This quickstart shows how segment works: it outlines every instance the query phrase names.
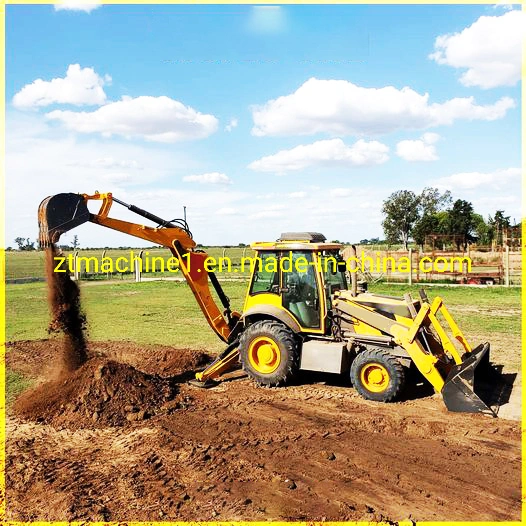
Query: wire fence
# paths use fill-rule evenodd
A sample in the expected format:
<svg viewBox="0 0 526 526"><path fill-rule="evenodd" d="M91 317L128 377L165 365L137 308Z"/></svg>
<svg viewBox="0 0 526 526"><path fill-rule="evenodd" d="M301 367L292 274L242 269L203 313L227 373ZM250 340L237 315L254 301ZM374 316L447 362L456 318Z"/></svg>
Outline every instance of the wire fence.
<svg viewBox="0 0 526 526"><path fill-rule="evenodd" d="M385 250L385 246L357 245L358 279L370 282L441 283L483 284L490 285L521 285L522 255L520 251L502 247L492 251L488 246L462 252L432 250L424 252L414 249ZM62 269L67 265L76 280L127 280L144 281L164 279L184 280L178 264L167 248L89 249L63 252ZM210 247L203 248L216 264L219 280L247 280L252 272L248 258L255 257L255 252L248 247ZM6 279L8 283L20 283L44 280L45 270L44 251L6 251ZM345 247L342 252L344 259L350 258L351 247ZM112 261L112 268L102 266L103 261ZM465 263L469 257L470 267ZM118 260L121 264L116 269Z"/></svg>

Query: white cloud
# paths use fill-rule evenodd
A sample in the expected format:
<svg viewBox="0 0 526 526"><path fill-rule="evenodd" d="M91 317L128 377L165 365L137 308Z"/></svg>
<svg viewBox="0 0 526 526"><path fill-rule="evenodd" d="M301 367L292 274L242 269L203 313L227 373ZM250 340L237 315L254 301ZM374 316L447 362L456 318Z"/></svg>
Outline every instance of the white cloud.
<svg viewBox="0 0 526 526"><path fill-rule="evenodd" d="M238 126L238 119L236 118L232 118L229 123L229 124L225 126L225 131L230 132L235 128Z"/></svg>
<svg viewBox="0 0 526 526"><path fill-rule="evenodd" d="M281 32L286 28L286 19L284 10L281 6L273 5L265 5L263 6L252 6L248 23L248 27L249 31L258 34L273 34Z"/></svg>
<svg viewBox="0 0 526 526"><path fill-rule="evenodd" d="M493 4L493 9L497 9L501 8L508 11L513 9L513 3L510 3L500 0L494 5Z"/></svg>
<svg viewBox="0 0 526 526"><path fill-rule="evenodd" d="M129 173L121 172L109 172L105 174L104 173L103 178L107 184L116 185L126 184L131 182L133 180L133 176Z"/></svg>
<svg viewBox="0 0 526 526"><path fill-rule="evenodd" d="M361 166L385 163L389 158L388 154L389 148L385 145L377 141L369 141L360 140L351 146L347 146L341 139L331 139L319 141L306 145L300 145L289 150L283 150L273 155L267 156L252 162L248 167L254 171L271 172L282 174L315 166L337 165L348 166Z"/></svg>
<svg viewBox="0 0 526 526"><path fill-rule="evenodd" d="M429 94L421 95L407 86L400 90L392 86L380 88L364 88L344 80L323 80L311 78L298 88L294 93L271 100L261 106L253 106L252 111L254 126L251 132L257 136L310 135L318 133L325 133L333 135L376 135L389 133L401 129L423 129L435 126L448 125L459 119L492 121L504 117L507 111L516 105L510 97L503 97L494 104L486 105L477 105L472 97L450 99L443 103L429 103Z"/></svg>
<svg viewBox="0 0 526 526"><path fill-rule="evenodd" d="M183 177L183 182L196 182L201 184L224 185L228 185L232 184L232 180L226 175L222 173L214 172L197 175L192 175Z"/></svg>
<svg viewBox="0 0 526 526"><path fill-rule="evenodd" d="M302 199L306 197L307 195L308 194L304 191L296 191L298 192L293 192L288 194L288 197L292 199Z"/></svg>
<svg viewBox="0 0 526 526"><path fill-rule="evenodd" d="M37 234L36 211L41 200L49 195L63 192L86 193L92 194L96 190L113 193L117 198L134 203L134 197L138 189L155 187L165 181L175 181L185 174L199 173L200 167L196 159L184 152L154 144L134 144L123 141L106 142L95 138L79 141L73 134L49 125L40 114L8 111L6 117L6 150L5 163L6 215L5 228L7 244L12 246L14 237L21 236L35 238ZM77 232L83 246L98 246L102 244L129 245L131 238L95 227L85 226ZM160 205L149 203L151 211L170 219L180 212L180 205L193 203L189 196L185 196L187 202L170 201L167 197L159 201ZM118 218L143 222L139 217L116 205L112 209L111 214ZM101 202L89 206L92 211L96 211Z"/></svg>
<svg viewBox="0 0 526 526"><path fill-rule="evenodd" d="M25 85L13 98L13 105L20 109L24 109L47 106L53 104L72 104L77 106L86 105L103 105L106 101L106 95L103 88L104 85L111 83L111 77L107 75L103 77L99 76L92 67L81 68L80 64L70 64L67 70L65 78L55 78L50 81L37 79L30 84Z"/></svg>
<svg viewBox="0 0 526 526"><path fill-rule="evenodd" d="M229 207L222 207L224 208L220 208L216 213L218 215L227 215L225 216L234 215L238 215L238 213L236 210L236 209Z"/></svg>
<svg viewBox="0 0 526 526"><path fill-rule="evenodd" d="M396 152L398 156L410 162L421 161L437 161L439 158L436 152L435 144L440 138L439 134L429 132L422 135L422 137L418 140L404 140L397 143Z"/></svg>
<svg viewBox="0 0 526 526"><path fill-rule="evenodd" d="M62 0L61 3L54 4L54 9L57 11L65 10L76 11L82 11L88 13L101 6L100 2L96 0L89 3L83 3L82 1L74 0Z"/></svg>
<svg viewBox="0 0 526 526"><path fill-rule="evenodd" d="M469 190L477 188L492 189L492 190L509 189L511 183L520 181L522 172L520 168L509 168L507 169L502 169L491 172L470 172L458 173L445 177L441 178L436 181L437 186L451 190Z"/></svg>
<svg viewBox="0 0 526 526"><path fill-rule="evenodd" d="M470 26L458 33L438 36L435 42L435 52L428 56L438 63L458 68L468 69L460 76L460 82L466 86L476 86L486 89L501 86L514 86L521 78L521 60L522 44L526 26L523 13L519 10L512 10L500 16L482 16Z"/></svg>
<svg viewBox="0 0 526 526"><path fill-rule="evenodd" d="M83 133L94 133L98 132L106 136L119 135L127 138L140 137L150 141L171 143L183 140L199 139L207 137L215 132L218 126L218 120L212 115L203 114L177 101L165 96L156 97L146 96L141 96L136 98L124 97L120 101L109 103L92 112L79 112L55 110L46 115L48 119L60 121L69 129Z"/></svg>
<svg viewBox="0 0 526 526"><path fill-rule="evenodd" d="M128 159L116 159L112 156L108 156L106 157L98 158L80 162L78 161L74 161L68 166L83 166L97 168L121 168L142 169L142 167L136 160Z"/></svg>
<svg viewBox="0 0 526 526"><path fill-rule="evenodd" d="M116 197L167 219L183 216L183 206L187 207L188 221L196 242L207 245L248 243L254 241L272 241L285 231L321 231L330 239L357 240L381 235L381 202L396 188L361 179L348 189L348 201L342 200L338 207L329 191L335 186L324 180L322 186L299 180L295 185L263 191L261 183L255 187L246 177L233 185L212 185L180 182L184 175L206 173L201 162L184 149L178 149L154 143L137 144L122 140L104 141L95 136L78 140L75 135L52 125L37 113L8 111L6 118L6 241L12 247L16 236L37 238L36 212L40 201L47 196L62 192L78 192L111 191ZM149 242L91 224L86 224L64 235L61 241L67 245L76 233L83 248L91 246L152 246ZM114 205L110 216L129 221L152 224L120 206ZM349 214L349 209L363 204L369 207L358 214ZM101 203L93 202L89 210L96 212ZM266 199L257 200L254 195L259 189Z"/></svg>
<svg viewBox="0 0 526 526"><path fill-rule="evenodd" d="M285 217L285 212L290 208L283 204L278 203L261 208L255 212L249 214L248 217L250 219L277 219Z"/></svg>
<svg viewBox="0 0 526 526"><path fill-rule="evenodd" d="M334 188L329 191L330 196L332 197L339 198L348 197L352 194L352 190L349 188Z"/></svg>
<svg viewBox="0 0 526 526"><path fill-rule="evenodd" d="M424 186L429 186L451 191L454 199L463 199L472 203L475 211L483 216L494 215L495 211L500 209L513 218L520 219L521 215L521 186L522 170L518 167L511 167L485 171L461 172L437 179L429 179L414 190L419 190Z"/></svg>

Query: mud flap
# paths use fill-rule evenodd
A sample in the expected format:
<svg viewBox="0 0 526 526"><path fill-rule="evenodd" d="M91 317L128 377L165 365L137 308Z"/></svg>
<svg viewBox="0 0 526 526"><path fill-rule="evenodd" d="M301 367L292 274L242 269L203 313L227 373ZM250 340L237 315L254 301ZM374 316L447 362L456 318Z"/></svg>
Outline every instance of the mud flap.
<svg viewBox="0 0 526 526"><path fill-rule="evenodd" d="M62 234L90 220L90 213L87 207L86 201L82 195L71 193L61 193L44 199L39 206L38 214L39 232L39 242L41 247L45 247L57 242Z"/></svg>
<svg viewBox="0 0 526 526"><path fill-rule="evenodd" d="M489 355L490 343L485 343L480 345L467 355L462 364L456 365L451 369L441 393L445 404L449 411L457 412L482 413L493 417L497 416L496 412L489 406L481 399L482 393L475 393L476 386L475 377L475 369L481 364L482 366L480 372L487 377L489 367ZM494 376L499 374L494 370Z"/></svg>

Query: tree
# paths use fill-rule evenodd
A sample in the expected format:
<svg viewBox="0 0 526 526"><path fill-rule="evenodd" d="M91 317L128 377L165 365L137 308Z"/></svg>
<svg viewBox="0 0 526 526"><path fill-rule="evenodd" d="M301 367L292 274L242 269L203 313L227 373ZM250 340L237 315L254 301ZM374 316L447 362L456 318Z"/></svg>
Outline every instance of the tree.
<svg viewBox="0 0 526 526"><path fill-rule="evenodd" d="M510 216L504 216L504 210L497 210L494 216L491 220L491 225L494 231L494 236L498 245L503 245L503 231L511 226Z"/></svg>
<svg viewBox="0 0 526 526"><path fill-rule="evenodd" d="M35 250L35 243L31 242L30 238L17 237L14 241L18 246L18 250L23 251L30 251Z"/></svg>
<svg viewBox="0 0 526 526"><path fill-rule="evenodd" d="M451 206L452 200L451 193L449 190L444 192L443 195L437 188L427 187L423 189L420 195L419 202L420 211L422 215L432 215Z"/></svg>
<svg viewBox="0 0 526 526"><path fill-rule="evenodd" d="M24 244L25 246L26 238L21 237L18 237L14 240L17 245L18 245L18 249L20 250L24 250L23 249Z"/></svg>
<svg viewBox="0 0 526 526"><path fill-rule="evenodd" d="M74 235L73 240L71 243L72 246L75 251L79 246L78 235Z"/></svg>
<svg viewBox="0 0 526 526"><path fill-rule="evenodd" d="M383 203L382 212L385 217L382 223L383 229L388 243L391 244L402 242L407 251L409 237L414 225L419 217L419 198L414 192L406 190L401 190L391 194Z"/></svg>
<svg viewBox="0 0 526 526"><path fill-rule="evenodd" d="M453 207L449 211L449 233L457 237L455 241L458 251L462 244L464 251L467 249L467 245L476 239L473 236L477 222L471 202L459 199L453 203Z"/></svg>
<svg viewBox="0 0 526 526"><path fill-rule="evenodd" d="M421 246L423 250L426 239L426 237L430 235L439 231L440 220L438 214L426 214L420 217L413 228L412 232L412 236L415 242L416 243Z"/></svg>
<svg viewBox="0 0 526 526"><path fill-rule="evenodd" d="M493 239L494 231L493 227L491 223L491 216L487 222L485 221L482 215L475 213L473 214L474 222L474 231L476 238L477 244L482 245L490 245Z"/></svg>
<svg viewBox="0 0 526 526"><path fill-rule="evenodd" d="M431 234L439 232L440 228L440 218L439 214L450 205L452 200L450 190L442 193L437 188L425 187L419 197L418 207L420 216L416 222L412 230L412 236L415 242L420 245L423 250L426 237Z"/></svg>

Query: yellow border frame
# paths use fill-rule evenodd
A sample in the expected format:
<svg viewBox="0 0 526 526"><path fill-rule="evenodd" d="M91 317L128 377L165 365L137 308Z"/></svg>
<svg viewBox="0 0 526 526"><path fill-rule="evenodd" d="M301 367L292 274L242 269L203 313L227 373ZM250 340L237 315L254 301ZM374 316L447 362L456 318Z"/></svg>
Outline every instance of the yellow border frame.
<svg viewBox="0 0 526 526"><path fill-rule="evenodd" d="M6 507L5 476L5 443L6 439L5 386L5 330L6 326L5 307L5 114L5 6L33 4L46 5L60 4L60 1L32 0L0 0L0 73L3 80L0 89L0 157L1 161L0 170L2 181L0 188L0 208L4 220L0 233L0 523L11 526L23 526L27 525L44 526L64 526L68 525L83 526L89 522L68 522L63 521L51 522L38 521L29 523L5 520ZM269 0L261 2L246 0L202 0L198 2L179 0L155 0L155 4L228 4L263 5L310 4L365 5L370 4L385 5L420 4L445 5L494 5L498 2L487 0L418 0L373 0L369 2L346 0L304 0L300 2L293 0ZM373 523L365 521L353 522L285 522L281 521L269 522L230 521L213 522L90 522L94 526L125 524L129 526L168 526L240 526L244 525L257 526L265 526L269 524L303 526L341 526L346 525L367 526L374 524L389 526L386 522ZM483 522L423 521L417 523L428 526L442 526L450 524L468 524L474 526L486 526L503 524L513 526L518 526L526 522L526 469L522 462L522 495L521 522L514 521L502 522ZM522 168L524 174L526 166L526 142L524 138L526 115L525 101L526 89L524 80L526 76L526 37L523 41L521 98L522 106ZM524 437L526 430L525 418L526 392L522 388L521 396L522 408L522 439L521 444L522 460L525 456L526 448ZM526 215L524 209L526 194L526 185L522 184L523 217L522 222L522 259L525 254ZM521 331L524 336L526 329L526 319L524 312L526 305L526 296L521 286ZM130 4L149 4L140 0L106 0L101 5ZM523 372L526 368L526 341L522 337L522 347L521 366ZM413 520L398 521L399 526L412 526ZM522 6L522 12L526 12L525 0L512 4ZM526 271L523 264L521 276L523 285L526 276Z"/></svg>

